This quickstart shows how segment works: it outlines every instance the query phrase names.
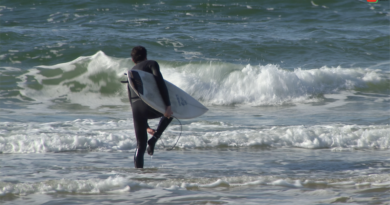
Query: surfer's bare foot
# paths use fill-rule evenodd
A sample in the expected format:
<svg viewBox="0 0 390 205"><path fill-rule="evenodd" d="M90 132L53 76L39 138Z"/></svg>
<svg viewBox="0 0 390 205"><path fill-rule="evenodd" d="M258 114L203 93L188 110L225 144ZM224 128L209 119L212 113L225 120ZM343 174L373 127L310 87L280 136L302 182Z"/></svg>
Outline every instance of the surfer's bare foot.
<svg viewBox="0 0 390 205"><path fill-rule="evenodd" d="M147 129L147 133L151 134L149 135L154 135L156 131L154 129L148 128Z"/></svg>
<svg viewBox="0 0 390 205"><path fill-rule="evenodd" d="M149 147L148 145L147 151L149 155L153 155L154 151L154 148L156 143L158 139L154 136L150 139L149 139L148 143Z"/></svg>

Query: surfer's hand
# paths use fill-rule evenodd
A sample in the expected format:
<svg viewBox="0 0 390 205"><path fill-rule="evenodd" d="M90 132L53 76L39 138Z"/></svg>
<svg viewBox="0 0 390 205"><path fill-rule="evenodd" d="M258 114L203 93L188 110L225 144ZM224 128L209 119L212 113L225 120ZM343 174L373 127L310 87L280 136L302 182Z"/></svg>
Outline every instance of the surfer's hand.
<svg viewBox="0 0 390 205"><path fill-rule="evenodd" d="M171 106L167 106L166 109L164 116L168 118L170 118L173 114L172 109L171 111Z"/></svg>
<svg viewBox="0 0 390 205"><path fill-rule="evenodd" d="M151 134L149 135L154 135L154 134L156 131L155 130L148 127L147 129L147 133Z"/></svg>

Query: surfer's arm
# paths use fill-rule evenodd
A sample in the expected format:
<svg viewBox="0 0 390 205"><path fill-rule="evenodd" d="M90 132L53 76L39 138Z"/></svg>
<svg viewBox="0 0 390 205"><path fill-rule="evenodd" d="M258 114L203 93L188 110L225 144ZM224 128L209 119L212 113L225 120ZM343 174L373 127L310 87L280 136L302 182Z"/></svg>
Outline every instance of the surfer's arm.
<svg viewBox="0 0 390 205"><path fill-rule="evenodd" d="M156 81L156 83L161 95L167 109L171 104L170 102L168 90L166 86L165 82L161 73L160 70L159 66L157 62L153 61L153 62L150 66L151 69Z"/></svg>
<svg viewBox="0 0 390 205"><path fill-rule="evenodd" d="M172 109L171 111L171 106L167 106L166 109L164 116L168 118L170 118L173 114Z"/></svg>

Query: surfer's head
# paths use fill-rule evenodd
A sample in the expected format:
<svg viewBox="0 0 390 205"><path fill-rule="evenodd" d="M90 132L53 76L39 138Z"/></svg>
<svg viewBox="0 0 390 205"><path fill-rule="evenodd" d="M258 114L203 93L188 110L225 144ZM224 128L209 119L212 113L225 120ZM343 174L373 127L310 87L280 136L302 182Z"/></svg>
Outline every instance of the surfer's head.
<svg viewBox="0 0 390 205"><path fill-rule="evenodd" d="M147 59L147 51L145 47L141 46L137 46L133 48L131 54L132 59L135 64L136 64L143 61Z"/></svg>

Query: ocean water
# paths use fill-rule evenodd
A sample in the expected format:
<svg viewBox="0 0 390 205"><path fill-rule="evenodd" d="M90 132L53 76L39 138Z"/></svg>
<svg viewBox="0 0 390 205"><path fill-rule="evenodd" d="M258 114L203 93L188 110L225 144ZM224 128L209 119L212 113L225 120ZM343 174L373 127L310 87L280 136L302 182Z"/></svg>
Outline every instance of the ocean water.
<svg viewBox="0 0 390 205"><path fill-rule="evenodd" d="M388 0L370 3L364 0L235 1L231 0L185 1L172 0L152 1L88 1L60 0L56 1L2 0L0 4L0 204L342 204L390 204L390 17ZM126 79L123 74L134 66L129 56L132 47L143 44L148 50L148 58L158 61L164 78L186 91L210 109L207 113L195 119L173 121L158 143L153 157L145 155L145 169L134 169L133 156L136 145L132 116L125 86L119 82ZM150 125L156 127L159 120L150 120ZM168 150L177 142L174 150Z"/></svg>

